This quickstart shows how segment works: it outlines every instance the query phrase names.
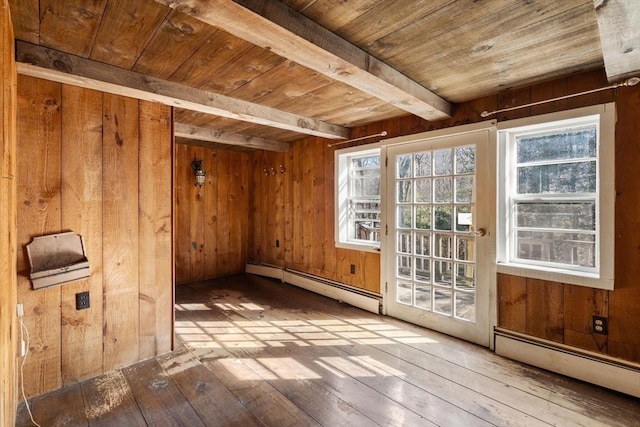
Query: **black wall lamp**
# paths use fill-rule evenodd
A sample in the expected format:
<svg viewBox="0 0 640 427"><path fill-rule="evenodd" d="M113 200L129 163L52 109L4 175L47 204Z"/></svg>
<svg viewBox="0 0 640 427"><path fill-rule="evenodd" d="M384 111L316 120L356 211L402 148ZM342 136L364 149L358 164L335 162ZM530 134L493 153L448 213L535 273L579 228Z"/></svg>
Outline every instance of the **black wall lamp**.
<svg viewBox="0 0 640 427"><path fill-rule="evenodd" d="M205 181L206 173L207 172L202 169L202 160L196 160L192 161L191 166L194 171L195 179L195 186L200 187L204 186Z"/></svg>

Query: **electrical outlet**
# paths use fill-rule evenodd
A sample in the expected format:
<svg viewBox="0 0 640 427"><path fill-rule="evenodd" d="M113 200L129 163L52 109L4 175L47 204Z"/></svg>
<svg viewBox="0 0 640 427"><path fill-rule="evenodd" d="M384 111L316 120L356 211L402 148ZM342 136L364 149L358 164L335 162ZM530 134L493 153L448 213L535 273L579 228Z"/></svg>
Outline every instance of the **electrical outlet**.
<svg viewBox="0 0 640 427"><path fill-rule="evenodd" d="M355 264L351 264L350 267L350 272L351 274L355 274L356 272L356 268Z"/></svg>
<svg viewBox="0 0 640 427"><path fill-rule="evenodd" d="M24 314L24 309L23 304L19 303L18 303L16 308L17 312L17 317L22 317Z"/></svg>
<svg viewBox="0 0 640 427"><path fill-rule="evenodd" d="M598 316L592 316L592 329L593 333L607 335L608 333L608 320L606 317Z"/></svg>
<svg viewBox="0 0 640 427"><path fill-rule="evenodd" d="M76 293L76 310L81 310L85 309L90 308L90 302L89 291L84 292Z"/></svg>
<svg viewBox="0 0 640 427"><path fill-rule="evenodd" d="M276 240L275 243L275 247L278 248L280 247L280 243L279 240Z"/></svg>

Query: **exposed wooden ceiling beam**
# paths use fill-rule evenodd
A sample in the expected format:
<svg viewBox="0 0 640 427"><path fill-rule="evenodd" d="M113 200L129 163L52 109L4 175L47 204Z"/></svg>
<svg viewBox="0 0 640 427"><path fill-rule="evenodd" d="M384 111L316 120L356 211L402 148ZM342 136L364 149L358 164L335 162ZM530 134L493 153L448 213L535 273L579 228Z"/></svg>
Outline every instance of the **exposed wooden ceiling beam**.
<svg viewBox="0 0 640 427"><path fill-rule="evenodd" d="M290 150L290 144L256 137L209 128L198 127L182 123L174 123L174 133L176 137L229 145L240 146L270 151L276 151L281 152Z"/></svg>
<svg viewBox="0 0 640 427"><path fill-rule="evenodd" d="M310 135L333 139L349 138L349 129L343 127L304 116L298 115L176 83L156 78L95 61L24 42L18 41L16 47L16 59L18 63L18 72L22 74L131 97L158 102L180 108L277 128Z"/></svg>
<svg viewBox="0 0 640 427"><path fill-rule="evenodd" d="M420 117L431 121L449 118L453 109L450 103L376 58L278 1L250 0L155 0L211 25L219 27L240 38L267 49L336 80L340 81Z"/></svg>
<svg viewBox="0 0 640 427"><path fill-rule="evenodd" d="M606 72L609 81L613 82L640 74L640 4L637 0L617 1L594 0Z"/></svg>

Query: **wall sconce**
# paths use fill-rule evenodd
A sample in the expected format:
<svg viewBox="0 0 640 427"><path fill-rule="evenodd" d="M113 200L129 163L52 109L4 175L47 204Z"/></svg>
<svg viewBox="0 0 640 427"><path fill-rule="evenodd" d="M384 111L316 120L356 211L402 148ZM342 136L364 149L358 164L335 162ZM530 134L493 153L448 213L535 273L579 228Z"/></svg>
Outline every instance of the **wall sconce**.
<svg viewBox="0 0 640 427"><path fill-rule="evenodd" d="M206 173L207 172L202 169L202 160L196 160L192 161L191 166L194 171L195 179L195 186L200 187L204 186L205 181Z"/></svg>

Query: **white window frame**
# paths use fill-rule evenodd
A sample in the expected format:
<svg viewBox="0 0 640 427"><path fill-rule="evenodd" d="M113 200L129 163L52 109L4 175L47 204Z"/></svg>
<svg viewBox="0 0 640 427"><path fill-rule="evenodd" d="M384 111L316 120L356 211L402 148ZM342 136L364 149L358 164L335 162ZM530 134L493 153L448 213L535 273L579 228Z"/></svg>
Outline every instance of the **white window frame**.
<svg viewBox="0 0 640 427"><path fill-rule="evenodd" d="M349 197L349 166L351 158L356 157L375 155L380 155L380 148L382 141L378 143L346 148L335 151L335 245L337 247L372 252L380 252L380 241L371 242L349 239L349 233L348 203ZM382 171L383 167L382 160L380 169L382 182ZM380 200L382 212L382 196Z"/></svg>
<svg viewBox="0 0 640 427"><path fill-rule="evenodd" d="M615 178L615 103L599 105L498 123L498 146L497 251L497 271L501 273L603 289L612 290L614 286L614 254ZM515 157L512 142L515 135L532 130L541 130L576 124L583 118L598 119L596 213L596 265L594 269L568 268L546 264L527 263L514 261L512 254L514 244L511 231L510 200L511 185L515 182Z"/></svg>

